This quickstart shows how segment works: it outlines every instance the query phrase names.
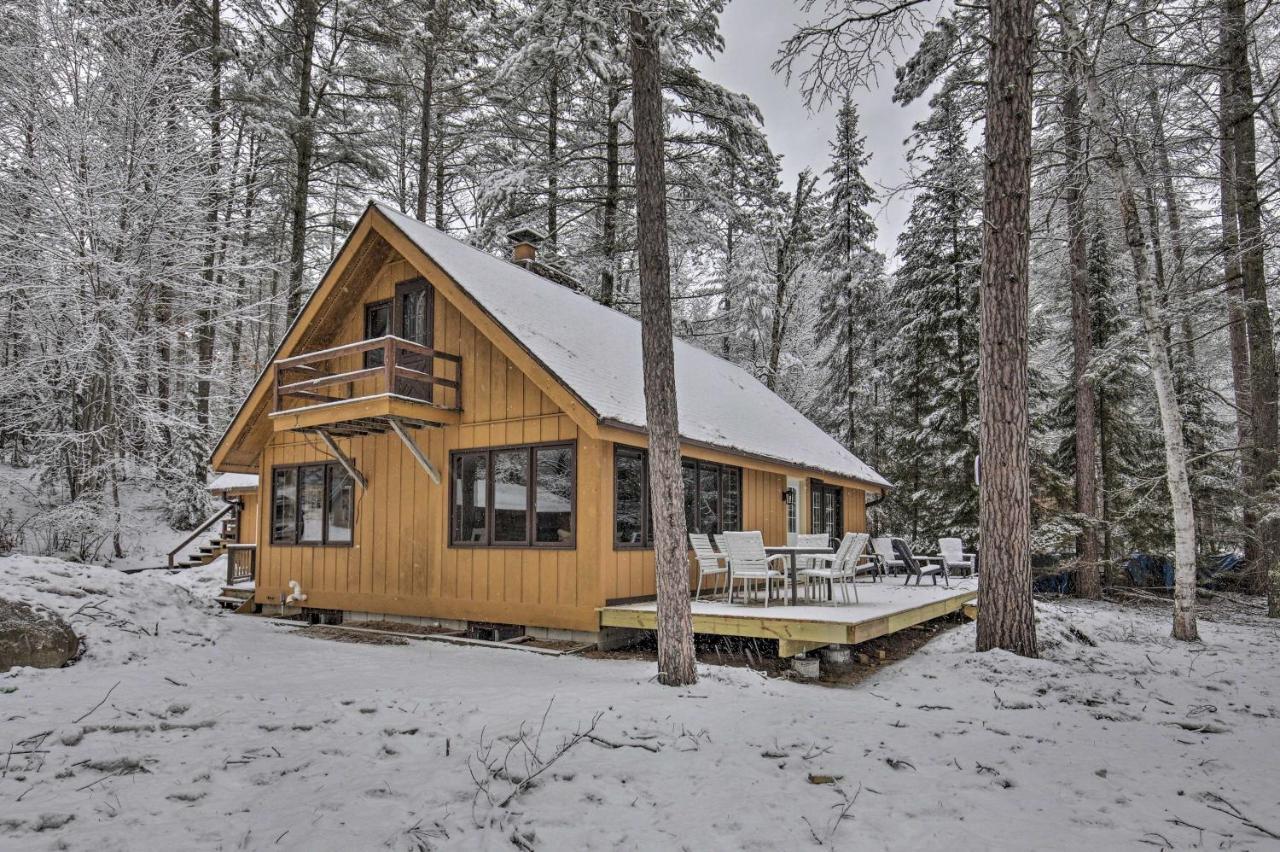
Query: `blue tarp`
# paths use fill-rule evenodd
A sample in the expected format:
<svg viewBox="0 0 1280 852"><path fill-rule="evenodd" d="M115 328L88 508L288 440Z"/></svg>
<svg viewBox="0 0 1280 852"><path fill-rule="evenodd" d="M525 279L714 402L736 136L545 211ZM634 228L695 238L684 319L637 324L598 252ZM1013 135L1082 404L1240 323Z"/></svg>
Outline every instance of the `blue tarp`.
<svg viewBox="0 0 1280 852"><path fill-rule="evenodd" d="M1129 578L1134 585L1140 587L1155 587L1172 588L1174 584L1174 566L1167 558L1154 556L1150 554L1134 552L1125 560L1124 568Z"/></svg>

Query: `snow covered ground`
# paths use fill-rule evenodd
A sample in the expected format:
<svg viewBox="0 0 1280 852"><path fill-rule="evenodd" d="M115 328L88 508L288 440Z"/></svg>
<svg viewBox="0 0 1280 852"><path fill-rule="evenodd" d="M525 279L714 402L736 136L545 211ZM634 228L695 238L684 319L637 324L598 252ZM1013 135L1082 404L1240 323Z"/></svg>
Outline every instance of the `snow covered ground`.
<svg viewBox="0 0 1280 852"><path fill-rule="evenodd" d="M104 564L120 569L161 566L166 564L168 552L188 536L188 532L174 530L165 519L164 495L131 481L122 484L120 494L124 524L125 555L118 559L110 559L111 545L109 540L101 541L97 558ZM0 463L0 517L12 511L12 527L22 531L19 549L25 552L46 552L49 533L43 520L60 509L55 502L40 498L35 468L17 468ZM206 535L194 544L201 544Z"/></svg>
<svg viewBox="0 0 1280 852"><path fill-rule="evenodd" d="M0 747L9 751L0 780L0 849L697 849L860 848L970 849L1277 848L1259 828L1280 833L1280 774L1274 757L1280 736L1280 630L1250 610L1202 624L1203 645L1173 643L1165 610L1072 602L1040 605L1044 660L972 652L973 626L952 630L910 659L852 688L830 688L767 678L746 669L706 666L692 689L656 686L652 663L561 657L420 642L384 647L327 641L261 620L227 615L154 573L135 576L48 560L0 558L0 595L38 602L69 615L88 643L84 658L68 669L0 674Z"/></svg>

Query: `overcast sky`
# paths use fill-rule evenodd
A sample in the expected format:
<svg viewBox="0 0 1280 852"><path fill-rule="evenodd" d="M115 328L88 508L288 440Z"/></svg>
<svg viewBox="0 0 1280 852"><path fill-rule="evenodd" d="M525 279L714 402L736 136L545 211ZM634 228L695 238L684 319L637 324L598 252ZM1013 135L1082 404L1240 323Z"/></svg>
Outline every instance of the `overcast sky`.
<svg viewBox="0 0 1280 852"><path fill-rule="evenodd" d="M717 83L750 96L764 114L764 128L774 152L782 154L785 184L791 189L800 170L808 166L820 174L829 165L829 142L834 132L834 106L813 114L806 109L796 83L790 86L770 69L780 44L800 17L795 3L784 0L731 0L720 22L726 50L712 61L704 59L700 64L707 76ZM860 129L867 138L867 150L873 155L865 175L883 198L888 194L882 187L898 187L904 182L904 143L913 123L927 115L927 104L919 100L906 108L891 101L893 73L887 68L880 89L853 93L860 112ZM881 203L874 212L879 230L877 246L891 258L909 207L909 200L900 194Z"/></svg>

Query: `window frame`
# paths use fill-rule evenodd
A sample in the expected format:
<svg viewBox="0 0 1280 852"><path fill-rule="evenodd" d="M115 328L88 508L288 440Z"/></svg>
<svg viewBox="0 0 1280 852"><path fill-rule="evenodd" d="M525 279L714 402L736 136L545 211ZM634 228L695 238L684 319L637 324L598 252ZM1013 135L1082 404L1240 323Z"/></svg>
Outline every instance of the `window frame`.
<svg viewBox="0 0 1280 852"><path fill-rule="evenodd" d="M842 486L828 483L816 478L810 478L810 532L819 532L825 524L820 522L824 519L817 516L818 511L825 517L825 500L830 495L833 499L833 523L834 529L828 532L830 538L838 539L843 536L844 528L844 490ZM820 504L815 505L815 500L821 500Z"/></svg>
<svg viewBox="0 0 1280 852"><path fill-rule="evenodd" d="M576 550L577 531L578 457L576 440L557 440L551 441L456 449L449 452L449 475L447 530L447 547L463 549L539 549ZM569 535L566 541L537 542L537 450L562 447L569 450L570 466L570 482ZM522 542L493 541L494 528L495 490L494 455L518 450L526 451L527 465L525 537ZM460 458L469 455L484 455L486 460L485 503L484 510L485 532L483 541L455 540L455 522L459 508L456 501L456 465Z"/></svg>
<svg viewBox="0 0 1280 852"><path fill-rule="evenodd" d="M387 334L394 334L394 299L383 299L377 301L365 303L364 308L364 340L376 339L371 330L371 319L374 312L385 308L387 312ZM363 368L367 369L383 365L381 359L384 355L383 350L370 350L363 353Z"/></svg>
<svg viewBox="0 0 1280 852"><path fill-rule="evenodd" d="M613 502L612 537L614 550L642 550L653 549L649 480L648 449L615 443L613 463ZM639 459L641 463L641 542L622 542L618 540L617 523L619 498L617 484L618 462L620 455ZM702 533L699 522L702 467L716 468L718 477L718 499L717 514L721 522L719 532L705 533L712 535L734 530L727 530L724 525L727 484L733 478L737 485L737 527L742 528L744 498L743 489L744 469L739 466L681 455L681 474L683 478L686 465L692 465L694 470L694 525L690 527L686 516L687 533Z"/></svg>
<svg viewBox="0 0 1280 852"><path fill-rule="evenodd" d="M615 550L641 550L653 548L648 475L648 452L644 449L615 443L612 468L613 484L613 516L611 520L613 546ZM619 498L617 485L618 479L618 461L620 456L629 456L640 461L640 484L641 488L640 499L640 542L623 542L618 539L617 523Z"/></svg>
<svg viewBox="0 0 1280 852"><path fill-rule="evenodd" d="M329 528L330 500L334 469L346 474L345 469L336 461L320 461L272 465L271 472L270 516L272 521L269 536L270 545L276 547L353 547L355 541L357 506L358 500L352 483L350 539L346 541L329 541ZM302 468L323 467L321 518L320 524L321 540L302 540ZM287 539L278 537L275 530L276 476L277 471L294 469L295 507L292 537Z"/></svg>

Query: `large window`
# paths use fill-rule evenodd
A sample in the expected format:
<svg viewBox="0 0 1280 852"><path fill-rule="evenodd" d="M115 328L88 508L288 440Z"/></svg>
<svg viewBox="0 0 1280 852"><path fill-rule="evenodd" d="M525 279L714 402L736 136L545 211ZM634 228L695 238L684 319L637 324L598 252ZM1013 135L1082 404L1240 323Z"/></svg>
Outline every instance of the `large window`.
<svg viewBox="0 0 1280 852"><path fill-rule="evenodd" d="M325 463L272 468L272 506L271 543L277 544L324 545L351 545L354 514L354 496L352 480L342 467L334 463Z"/></svg>
<svg viewBox="0 0 1280 852"><path fill-rule="evenodd" d="M682 464L687 532L713 534L741 529L741 470L736 467L694 459L683 459ZM652 547L653 541L651 510L649 495L647 454L644 450L615 446L615 546L620 548L631 547Z"/></svg>
<svg viewBox="0 0 1280 852"><path fill-rule="evenodd" d="M840 538L843 534L843 521L842 488L824 483L815 479L810 481L811 511L811 522L810 531L814 533L825 533L831 538Z"/></svg>
<svg viewBox="0 0 1280 852"><path fill-rule="evenodd" d="M456 451L451 454L450 541L453 546L533 547L573 547L575 542L575 444L540 444L477 450Z"/></svg>

